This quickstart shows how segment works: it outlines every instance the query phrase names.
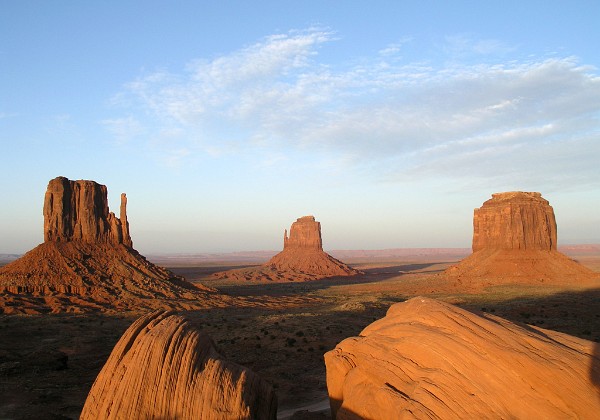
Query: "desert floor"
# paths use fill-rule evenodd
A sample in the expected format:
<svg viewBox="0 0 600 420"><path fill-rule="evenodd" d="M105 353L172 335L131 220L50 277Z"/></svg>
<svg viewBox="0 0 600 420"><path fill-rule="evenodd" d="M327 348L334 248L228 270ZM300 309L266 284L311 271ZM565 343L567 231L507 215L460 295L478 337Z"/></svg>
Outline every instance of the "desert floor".
<svg viewBox="0 0 600 420"><path fill-rule="evenodd" d="M181 261L171 270L193 282L201 282L232 296L243 296L256 302L256 307L235 307L183 313L186 317L211 336L223 356L252 369L273 385L277 391L281 419L310 404L317 408L328 407L323 355L346 337L358 335L365 326L384 315L390 305L418 295L425 295L453 303L477 313L490 313L515 321L563 332L600 343L600 288L593 289L528 286L506 286L489 288L477 294L447 292L436 275L456 261L420 257L391 260L345 260L366 274L347 278L335 278L312 282L276 284L234 284L210 278L211 273L241 265L236 261L196 263ZM52 419L77 418L93 381L119 338L139 313L114 314L0 315L0 419ZM571 256L600 273L600 256ZM301 418L328 418L328 412L321 411Z"/></svg>

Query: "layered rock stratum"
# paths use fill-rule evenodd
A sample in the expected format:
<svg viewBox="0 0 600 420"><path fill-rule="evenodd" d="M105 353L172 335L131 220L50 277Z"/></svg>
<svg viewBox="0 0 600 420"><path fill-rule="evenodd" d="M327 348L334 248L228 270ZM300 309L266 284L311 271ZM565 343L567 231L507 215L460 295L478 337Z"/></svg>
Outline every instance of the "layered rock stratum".
<svg viewBox="0 0 600 420"><path fill-rule="evenodd" d="M133 246L129 231L126 210L127 201L126 194L121 194L120 218L116 217L114 213L109 212L107 187L93 181L85 180L72 181L64 177L57 177L49 182L45 196L43 212L44 218L44 242L81 241L91 243L122 244L129 247Z"/></svg>
<svg viewBox="0 0 600 420"><path fill-rule="evenodd" d="M333 418L340 420L362 418L377 419L410 418L420 419L473 418L595 418L600 411L600 396L596 381L600 376L600 358L594 352L595 343L568 335L523 324L516 324L492 315L479 316L449 304L422 297L417 297L390 307L385 317L369 325L356 337L346 339L325 355L327 384Z"/></svg>
<svg viewBox="0 0 600 420"><path fill-rule="evenodd" d="M487 249L500 250L537 250L552 251L557 249L557 227L554 212L548 201L543 198L539 192L506 192L492 194L492 199L485 201L482 207L474 210L473 224L474 228L472 246L473 252Z"/></svg>
<svg viewBox="0 0 600 420"><path fill-rule="evenodd" d="M106 186L87 180L71 181L63 177L58 177L49 182L44 202L44 242L18 259L0 269L0 309L6 313L74 312L121 309L200 308L223 305L228 298L218 295L213 289L193 284L165 269L151 263L133 248L126 211L126 194L121 195L120 219L108 210Z"/></svg>
<svg viewBox="0 0 600 420"><path fill-rule="evenodd" d="M444 274L457 288L489 286L498 284L521 283L564 285L582 285L597 284L600 279L599 275L557 251L557 226L553 209L539 192L507 192L496 193L479 208L474 210L472 254L459 263L447 269Z"/></svg>
<svg viewBox="0 0 600 420"><path fill-rule="evenodd" d="M89 392L80 419L204 419L208 420L251 419L276 419L277 403L273 387L250 370L224 359L216 350L211 338L194 327L187 320L171 312L157 311L140 318L133 323L117 343Z"/></svg>
<svg viewBox="0 0 600 420"><path fill-rule="evenodd" d="M288 281L307 281L338 276L352 276L361 272L334 258L323 251L321 231L321 224L312 216L305 216L297 219L292 225L288 236L287 228L284 232L284 249L273 257L264 265L250 269L239 269L216 273L215 277L235 280L283 282Z"/></svg>

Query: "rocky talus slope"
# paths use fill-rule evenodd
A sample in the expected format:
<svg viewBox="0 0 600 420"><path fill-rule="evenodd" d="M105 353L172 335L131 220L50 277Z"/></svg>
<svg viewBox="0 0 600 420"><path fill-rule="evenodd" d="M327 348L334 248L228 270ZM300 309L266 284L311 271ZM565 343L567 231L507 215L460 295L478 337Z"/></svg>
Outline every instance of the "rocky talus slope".
<svg viewBox="0 0 600 420"><path fill-rule="evenodd" d="M109 211L106 186L87 180L72 181L59 176L49 182L44 202L44 242L18 259L0 268L0 311L7 313L76 312L123 309L138 310L164 308L197 309L224 305L230 302L230 298L218 294L213 289L193 284L165 269L151 263L134 249L129 230L126 209L127 200L125 194L121 195L120 219Z"/></svg>
<svg viewBox="0 0 600 420"><path fill-rule="evenodd" d="M506 192L495 194L479 208L474 210L472 247L473 253L458 264L448 268L443 275L459 289L478 288L503 284L541 284L584 286L599 284L600 276L557 251L557 226L553 209L539 192Z"/></svg>
<svg viewBox="0 0 600 420"><path fill-rule="evenodd" d="M215 277L237 280L282 282L289 281L306 281L338 276L352 276L361 272L334 258L323 251L320 222L316 221L314 216L304 216L296 220L291 226L289 236L286 229L284 233L284 249L279 253L271 258L266 264L254 269L241 269L215 273Z"/></svg>

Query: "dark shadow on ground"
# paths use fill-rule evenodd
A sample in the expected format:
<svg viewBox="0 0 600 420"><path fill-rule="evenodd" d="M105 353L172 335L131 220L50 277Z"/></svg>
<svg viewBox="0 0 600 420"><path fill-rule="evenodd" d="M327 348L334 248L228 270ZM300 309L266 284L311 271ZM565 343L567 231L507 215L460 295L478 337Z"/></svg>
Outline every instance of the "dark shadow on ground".
<svg viewBox="0 0 600 420"><path fill-rule="evenodd" d="M448 264L448 262L430 262L432 263L411 264L372 268L361 270L365 273L352 276L341 276L329 277L317 280L293 282L284 282L280 283L272 282L250 282L244 283L238 282L229 284L226 280L221 280L214 284L210 281L202 282L202 276L193 275L187 278L193 282L196 278L200 282L208 286L213 287L223 293L233 296L245 296L249 297L262 296L287 296L297 294L304 294L328 288L334 286L339 286L359 284L365 284L382 281L408 274L415 272L426 274L432 274L444 271L441 269L436 269L425 271L423 269L442 264ZM185 275L178 269L173 269L169 268L178 274Z"/></svg>

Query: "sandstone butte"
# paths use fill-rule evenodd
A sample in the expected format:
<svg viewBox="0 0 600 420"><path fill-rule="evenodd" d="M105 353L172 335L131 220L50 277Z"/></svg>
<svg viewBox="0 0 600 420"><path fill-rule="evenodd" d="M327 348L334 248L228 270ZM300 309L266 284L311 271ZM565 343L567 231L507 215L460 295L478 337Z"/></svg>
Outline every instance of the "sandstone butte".
<svg viewBox="0 0 600 420"><path fill-rule="evenodd" d="M220 305L225 297L218 295L214 290L194 285L165 269L149 262L133 248L126 211L127 199L125 194L121 194L120 218L109 212L106 187L93 181L82 180L72 181L61 176L49 181L43 207L44 225L44 242L18 259L0 269L0 308L4 313L75 312L120 309L142 309L197 308Z"/></svg>
<svg viewBox="0 0 600 420"><path fill-rule="evenodd" d="M239 280L283 282L288 281L306 281L338 276L351 276L361 273L323 251L321 231L321 224L315 220L314 216L304 216L296 220L291 226L288 238L287 228L284 232L284 247L282 251L273 257L265 264L257 268L232 270L213 274L215 277Z"/></svg>
<svg viewBox="0 0 600 420"><path fill-rule="evenodd" d="M539 192L506 192L493 194L491 199L483 203L482 207L474 210L472 254L456 265L448 268L443 275L458 288L464 287L468 288L510 283L585 286L598 284L599 275L557 251L557 226L553 209Z"/></svg>
<svg viewBox="0 0 600 420"><path fill-rule="evenodd" d="M528 325L516 324L492 315L479 316L449 304L422 297L415 297L405 302L391 305L385 317L367 326L359 336L345 339L325 355L327 386L333 418L340 420L361 418L376 419L472 419L495 418L545 419L570 418L593 419L600 413L600 356L593 351L597 343Z"/></svg>
<svg viewBox="0 0 600 420"><path fill-rule="evenodd" d="M156 311L136 320L128 329L117 343L103 368L98 375L87 397L80 419L202 419L209 420L224 419L275 419L277 408L276 396L272 387L249 369L225 360L218 354L210 337L194 328L188 321L172 312Z"/></svg>

